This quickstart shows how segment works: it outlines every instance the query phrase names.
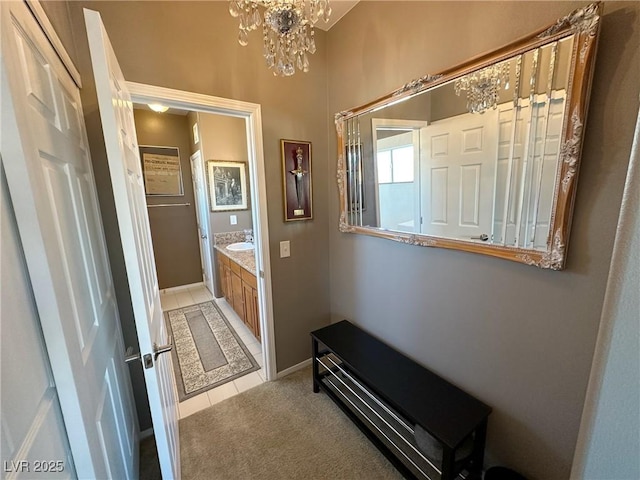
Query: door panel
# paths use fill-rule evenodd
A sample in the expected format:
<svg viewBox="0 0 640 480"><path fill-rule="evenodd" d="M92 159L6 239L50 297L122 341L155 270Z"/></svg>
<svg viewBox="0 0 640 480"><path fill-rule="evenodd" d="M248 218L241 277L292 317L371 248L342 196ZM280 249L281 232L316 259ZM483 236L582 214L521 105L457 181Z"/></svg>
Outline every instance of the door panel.
<svg viewBox="0 0 640 480"><path fill-rule="evenodd" d="M493 231L494 242L507 245L522 245L526 248L546 248L551 221L551 201L558 165L562 119L564 115L565 99L564 92L557 92L550 100L545 97L538 96L532 110L528 100L522 100L516 112L517 116L515 128L513 124L514 109L511 104L499 105L499 138L496 185L496 200ZM530 183L523 182L523 178L532 178ZM509 148L513 137L513 147ZM532 117L534 121L533 129L531 121Z"/></svg>
<svg viewBox="0 0 640 480"><path fill-rule="evenodd" d="M3 477L11 478L22 462L46 459L56 462L61 461L62 465L54 465L55 472L50 472L46 478L74 478L76 475L59 401L40 327L40 321L33 300L33 294L13 213L2 167L0 182L0 228L2 248L0 262L1 283L0 308L1 327L2 332L12 332L1 336L0 357L2 386L0 390L0 416L2 439L1 447L3 466ZM30 368L20 368L26 365Z"/></svg>
<svg viewBox="0 0 640 480"><path fill-rule="evenodd" d="M198 150L190 159L196 204L196 212L198 228L203 276L204 283L208 290L214 295L213 276L213 268L211 244L211 240L209 237L209 212L206 188L205 176L202 163L201 153Z"/></svg>
<svg viewBox="0 0 640 480"><path fill-rule="evenodd" d="M180 470L177 416L177 401L170 353L153 358L156 345L164 345L169 343L162 312L147 210L142 170L134 125L133 107L126 83L98 12L85 9L84 11L101 121L104 135L119 230L141 355L153 357L152 363L144 368L144 374L161 471L164 479L180 478Z"/></svg>
<svg viewBox="0 0 640 480"><path fill-rule="evenodd" d="M138 431L128 376L124 369L120 326L102 228L82 117L78 90L40 28L23 2L1 2L2 40L2 157L42 329L71 449L78 476L84 478L109 478L110 466L119 464L118 479L137 477ZM98 407L105 396L112 399L100 411ZM54 428L55 422L48 422L46 428Z"/></svg>
<svg viewBox="0 0 640 480"><path fill-rule="evenodd" d="M422 194L424 215L422 233L452 238L469 238L491 233L491 214L493 210L493 200L495 165L495 159L498 140L498 123L496 111L488 110L480 116L476 114L464 114L444 120L436 121L421 130L421 134L424 153L422 159L422 184L427 190Z"/></svg>

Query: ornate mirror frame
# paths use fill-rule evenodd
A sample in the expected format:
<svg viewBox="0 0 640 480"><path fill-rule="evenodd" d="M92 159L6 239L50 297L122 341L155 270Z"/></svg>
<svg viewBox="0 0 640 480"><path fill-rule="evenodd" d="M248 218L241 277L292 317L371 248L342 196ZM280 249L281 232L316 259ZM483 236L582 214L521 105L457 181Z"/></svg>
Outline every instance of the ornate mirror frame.
<svg viewBox="0 0 640 480"><path fill-rule="evenodd" d="M351 110L341 112L335 115L338 154L337 175L340 211L339 228L341 232L371 235L413 245L446 248L489 255L547 269L562 270L565 265L584 131L603 3L597 2L576 10L553 24L497 50L470 60L458 66L414 80L381 98ZM504 60L575 34L569 75L566 104L563 121L553 202L551 209L551 222L545 250L523 248L505 245L486 244L419 233L397 231L376 227L352 225L348 223L349 213L347 194L346 135L345 128L348 120L398 102Z"/></svg>

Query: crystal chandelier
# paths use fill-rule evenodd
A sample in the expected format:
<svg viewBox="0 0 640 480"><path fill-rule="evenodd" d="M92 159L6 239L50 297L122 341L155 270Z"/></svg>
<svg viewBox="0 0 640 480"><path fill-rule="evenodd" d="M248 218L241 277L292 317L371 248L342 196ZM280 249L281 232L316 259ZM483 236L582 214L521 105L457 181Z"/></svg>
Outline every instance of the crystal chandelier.
<svg viewBox="0 0 640 480"><path fill-rule="evenodd" d="M316 50L314 35L314 26L319 19L328 22L331 12L331 7L328 0L230 0L229 8L230 14L234 17L239 17L239 34L238 38L240 45L244 46L248 45L248 33L263 25L264 56L268 67L273 70L274 75L289 76L294 75L296 68L305 72L309 71L309 61L308 54L313 54ZM264 20L262 16L259 7L264 7Z"/></svg>
<svg viewBox="0 0 640 480"><path fill-rule="evenodd" d="M457 79L454 84L455 92L459 97L462 91L467 91L467 108L470 113L483 113L488 109L497 107L499 92L501 88L508 90L510 75L509 62L503 62L503 63L491 66L469 74Z"/></svg>

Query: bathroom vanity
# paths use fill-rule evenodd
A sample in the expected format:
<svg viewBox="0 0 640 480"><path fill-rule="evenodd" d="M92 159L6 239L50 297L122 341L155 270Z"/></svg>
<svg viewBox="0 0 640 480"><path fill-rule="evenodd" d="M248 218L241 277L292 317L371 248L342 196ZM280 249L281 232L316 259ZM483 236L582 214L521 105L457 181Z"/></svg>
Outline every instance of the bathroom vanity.
<svg viewBox="0 0 640 480"><path fill-rule="evenodd" d="M218 272L224 297L234 310L257 339L261 340L259 316L259 307L257 291L257 281L255 273L254 251L230 251L223 245L216 245Z"/></svg>

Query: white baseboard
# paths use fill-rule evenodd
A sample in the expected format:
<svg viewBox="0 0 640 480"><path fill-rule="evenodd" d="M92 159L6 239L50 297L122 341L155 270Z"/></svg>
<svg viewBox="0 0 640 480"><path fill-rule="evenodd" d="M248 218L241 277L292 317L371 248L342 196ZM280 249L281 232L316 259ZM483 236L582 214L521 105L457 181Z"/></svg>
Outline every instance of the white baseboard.
<svg viewBox="0 0 640 480"><path fill-rule="evenodd" d="M149 428L140 432L140 440L142 440L148 437L153 436L153 428Z"/></svg>
<svg viewBox="0 0 640 480"><path fill-rule="evenodd" d="M286 369L277 373L277 378L279 379L291 374L308 366L311 365L312 360L313 359L309 358L300 363Z"/></svg>
<svg viewBox="0 0 640 480"><path fill-rule="evenodd" d="M169 294L172 293L176 293L191 288L195 288L201 286L205 285L204 284L203 282L199 282L197 283L196 283L167 288L163 289L160 289L161 293Z"/></svg>

